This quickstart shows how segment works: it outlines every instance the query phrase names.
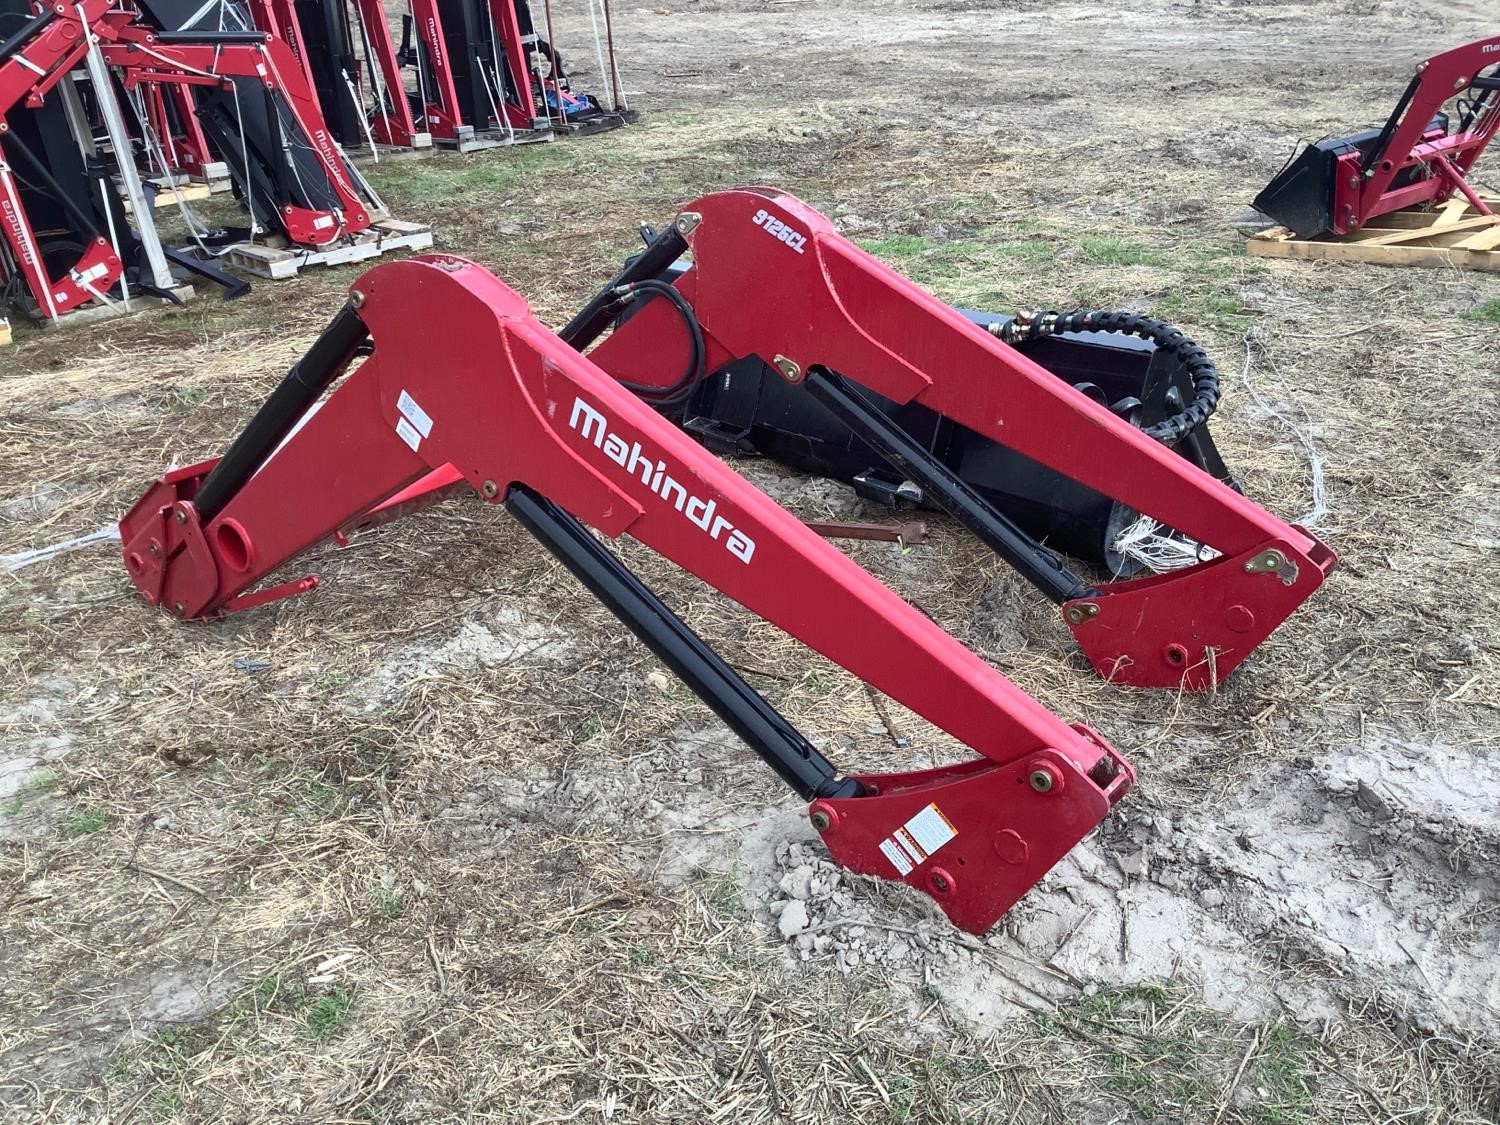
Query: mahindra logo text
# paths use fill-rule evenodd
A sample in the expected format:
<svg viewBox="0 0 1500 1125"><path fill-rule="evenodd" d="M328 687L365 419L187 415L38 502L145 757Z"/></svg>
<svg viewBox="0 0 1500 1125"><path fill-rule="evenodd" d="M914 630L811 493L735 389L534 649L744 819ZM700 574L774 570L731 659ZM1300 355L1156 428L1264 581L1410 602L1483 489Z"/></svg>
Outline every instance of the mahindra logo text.
<svg viewBox="0 0 1500 1125"><path fill-rule="evenodd" d="M433 66L439 69L443 67L442 41L434 17L429 16L426 23L429 43L429 49L432 54Z"/></svg>
<svg viewBox="0 0 1500 1125"><path fill-rule="evenodd" d="M726 550L741 562L749 564L757 547L754 541L717 512L717 502L692 495L687 488L667 473L667 463L644 456L639 442L626 443L624 439L609 430L606 417L575 396L568 425L632 476L638 476L651 492L669 504L715 541L722 541Z"/></svg>
<svg viewBox="0 0 1500 1125"><path fill-rule="evenodd" d="M32 253L30 240L27 229L23 223L19 212L10 199L0 200L0 213L3 213L6 225L11 231L14 244L19 247L21 259L24 264L36 267L38 263Z"/></svg>

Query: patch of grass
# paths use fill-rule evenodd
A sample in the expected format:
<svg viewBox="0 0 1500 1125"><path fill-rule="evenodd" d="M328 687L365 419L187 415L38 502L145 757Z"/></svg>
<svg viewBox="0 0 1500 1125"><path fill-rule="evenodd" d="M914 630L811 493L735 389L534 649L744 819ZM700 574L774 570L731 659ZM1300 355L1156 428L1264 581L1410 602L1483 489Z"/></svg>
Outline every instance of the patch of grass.
<svg viewBox="0 0 1500 1125"><path fill-rule="evenodd" d="M57 780L56 772L47 768L40 768L34 770L23 779L18 789L0 809L6 816L13 817L19 815L31 797L45 792L55 787Z"/></svg>
<svg viewBox="0 0 1500 1125"><path fill-rule="evenodd" d="M150 1111L157 1120L172 1120L181 1115L185 1108L185 1102L181 1095L175 1090L163 1090L156 1094L150 1102Z"/></svg>
<svg viewBox="0 0 1500 1125"><path fill-rule="evenodd" d="M1257 1117L1269 1125L1291 1125L1309 1120L1314 1104L1311 1083L1317 1047L1313 1038L1287 1023L1276 1023L1264 1032L1257 1060L1256 1085L1268 1091L1268 1096L1256 1109Z"/></svg>
<svg viewBox="0 0 1500 1125"><path fill-rule="evenodd" d="M858 243L867 252L906 274L920 285L957 277L962 266L982 262L986 247L972 241L937 242L922 236L906 234L873 240L865 240Z"/></svg>
<svg viewBox="0 0 1500 1125"><path fill-rule="evenodd" d="M1111 266L1162 265L1165 261L1161 255L1147 250L1135 243L1126 240L1110 237L1086 237L1080 239L1079 245L1085 260L1092 263Z"/></svg>
<svg viewBox="0 0 1500 1125"><path fill-rule="evenodd" d="M506 151L504 160L426 160L394 161L364 170L382 194L432 201L464 199L467 203L478 197L509 192L530 175L571 165L579 159L575 146L554 144L515 147Z"/></svg>
<svg viewBox="0 0 1500 1125"><path fill-rule="evenodd" d="M108 813L100 806L75 811L64 820L62 826L63 834L69 838L77 838L103 830L108 825Z"/></svg>
<svg viewBox="0 0 1500 1125"><path fill-rule="evenodd" d="M352 1017L354 994L343 988L336 988L331 992L318 997L306 1006L304 1017L304 1027L309 1037L317 1041L326 1041L346 1026Z"/></svg>
<svg viewBox="0 0 1500 1125"><path fill-rule="evenodd" d="M388 922L394 921L400 918L404 912L404 903L401 896L383 887L379 887L372 893L376 906L382 920Z"/></svg>
<svg viewBox="0 0 1500 1125"><path fill-rule="evenodd" d="M342 803L342 795L336 787L319 780L309 780L300 783L294 787L292 810L294 815L303 820L314 820L329 817L338 811Z"/></svg>
<svg viewBox="0 0 1500 1125"><path fill-rule="evenodd" d="M715 882L709 890L707 896L709 904L720 914L735 914L739 908L741 889L736 873L730 872Z"/></svg>
<svg viewBox="0 0 1500 1125"><path fill-rule="evenodd" d="M1500 299L1493 299L1464 314L1464 319L1483 323L1500 325Z"/></svg>
<svg viewBox="0 0 1500 1125"><path fill-rule="evenodd" d="M1155 312L1157 316L1170 322L1184 322L1190 325L1241 331L1251 324L1256 314L1245 308L1238 298L1226 294L1209 292L1191 293L1175 291L1156 303Z"/></svg>

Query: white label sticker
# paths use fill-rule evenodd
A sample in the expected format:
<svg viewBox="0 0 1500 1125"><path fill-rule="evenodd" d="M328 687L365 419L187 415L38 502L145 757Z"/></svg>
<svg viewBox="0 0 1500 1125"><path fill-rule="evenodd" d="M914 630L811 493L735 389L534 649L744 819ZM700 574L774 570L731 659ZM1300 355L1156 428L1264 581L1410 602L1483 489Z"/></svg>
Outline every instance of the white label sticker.
<svg viewBox="0 0 1500 1125"><path fill-rule="evenodd" d="M398 397L398 410L411 425L425 438L430 436L433 425L432 419L404 389Z"/></svg>
<svg viewBox="0 0 1500 1125"><path fill-rule="evenodd" d="M888 839L881 842L880 849L902 876L909 874L914 868L903 852Z"/></svg>
<svg viewBox="0 0 1500 1125"><path fill-rule="evenodd" d="M929 804L881 842L880 849L901 876L907 875L957 835L956 830L935 804Z"/></svg>
<svg viewBox="0 0 1500 1125"><path fill-rule="evenodd" d="M325 229L334 225L335 221L332 216L324 215L314 220L313 225L315 229Z"/></svg>
<svg viewBox="0 0 1500 1125"><path fill-rule="evenodd" d="M395 428L398 435L414 452L418 451L422 436L403 418L398 420Z"/></svg>
<svg viewBox="0 0 1500 1125"><path fill-rule="evenodd" d="M905 831L928 856L932 854L956 836L956 831L934 804L930 804L909 820L904 827Z"/></svg>

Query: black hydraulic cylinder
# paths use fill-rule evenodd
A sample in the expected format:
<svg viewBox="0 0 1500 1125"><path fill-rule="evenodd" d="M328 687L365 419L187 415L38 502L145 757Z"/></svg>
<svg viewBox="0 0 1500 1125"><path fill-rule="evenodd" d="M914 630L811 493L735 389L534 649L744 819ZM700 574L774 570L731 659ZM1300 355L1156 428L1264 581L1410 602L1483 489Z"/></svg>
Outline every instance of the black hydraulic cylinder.
<svg viewBox="0 0 1500 1125"><path fill-rule="evenodd" d="M655 236L641 253L628 261L624 267L557 335L580 352L589 346L613 321L620 313L620 303L613 291L620 286L640 281L660 278L688 250L688 244L674 224Z"/></svg>
<svg viewBox="0 0 1500 1125"><path fill-rule="evenodd" d="M49 7L40 14L31 18L10 37L0 42L0 63L4 62L35 38L37 34L55 18L55 12Z"/></svg>
<svg viewBox="0 0 1500 1125"><path fill-rule="evenodd" d="M816 365L808 370L804 384L812 396L906 477L921 487L929 498L1009 562L1024 577L1056 603L1094 594L1094 588L1065 566L1061 559L1035 540L917 442L838 374Z"/></svg>
<svg viewBox="0 0 1500 1125"><path fill-rule="evenodd" d="M203 524L214 518L279 445L321 395L344 370L368 337L368 329L352 304L347 302L302 358L297 361L198 489L194 501Z"/></svg>
<svg viewBox="0 0 1500 1125"><path fill-rule="evenodd" d="M544 497L521 484L510 487L504 505L589 590L803 798L859 796L863 789L856 780L839 777L834 766L761 696L596 539L579 521Z"/></svg>

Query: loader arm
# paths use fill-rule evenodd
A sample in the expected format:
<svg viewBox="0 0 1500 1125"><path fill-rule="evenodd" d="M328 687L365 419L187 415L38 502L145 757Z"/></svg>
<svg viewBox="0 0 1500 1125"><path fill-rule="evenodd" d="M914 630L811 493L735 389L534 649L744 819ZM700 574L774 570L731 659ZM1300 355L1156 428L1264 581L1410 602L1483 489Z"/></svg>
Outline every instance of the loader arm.
<svg viewBox="0 0 1500 1125"><path fill-rule="evenodd" d="M75 9L47 9L30 19L0 43L0 234L39 311L52 320L114 287L124 271L124 264L103 231L94 231L73 263L55 278L45 259L42 244L22 199L21 180L46 175L7 119L19 117L19 111L40 109L45 95L81 61L89 48L80 31L80 19L98 18L108 5L102 0L91 0ZM3 264L0 260L0 280L4 280Z"/></svg>
<svg viewBox="0 0 1500 1125"><path fill-rule="evenodd" d="M1103 818L1134 781L1132 769L1091 730L1064 723L536 321L522 298L480 267L458 258L431 256L376 267L357 281L349 303L222 459L169 473L123 518L121 529L126 570L145 599L183 618L207 618L311 587L311 580L248 594L285 563L344 528L386 520L464 486L511 510L812 804L808 813L837 861L854 870L903 881L931 895L959 927L981 933ZM981 757L958 765L897 775L844 777L625 569L577 520L613 537L628 533L961 740ZM320 393L365 351L369 354L320 405ZM448 348L445 363L432 363L431 339L439 326Z"/></svg>
<svg viewBox="0 0 1500 1125"><path fill-rule="evenodd" d="M1208 689L1229 673L1319 586L1337 558L1318 538L1282 521L1042 368L840 236L825 217L793 197L770 188L745 188L707 195L686 207L674 224L679 248L692 251L692 264L674 283L703 332L706 372L716 372L748 356L760 357L821 402L1055 600L1094 667L1107 678L1133 686ZM901 439L881 418L862 389L899 404L916 402L1220 552L1219 557L1172 573L1096 585L1088 582ZM667 301L654 301L624 321L589 354L600 367L632 387L662 388L685 368L683 334ZM631 276L656 268L672 256L670 231L634 268Z"/></svg>
<svg viewBox="0 0 1500 1125"><path fill-rule="evenodd" d="M1366 157L1351 156L1347 170L1335 183L1336 232L1358 228L1373 217L1414 204L1443 202L1458 190L1482 214L1490 214L1489 208L1466 181L1468 174L1500 126L1500 35L1446 51L1422 62ZM1446 102L1470 90L1473 100L1451 133L1430 135L1431 124ZM1434 175L1399 187L1396 178L1413 168L1431 169Z"/></svg>

